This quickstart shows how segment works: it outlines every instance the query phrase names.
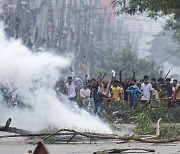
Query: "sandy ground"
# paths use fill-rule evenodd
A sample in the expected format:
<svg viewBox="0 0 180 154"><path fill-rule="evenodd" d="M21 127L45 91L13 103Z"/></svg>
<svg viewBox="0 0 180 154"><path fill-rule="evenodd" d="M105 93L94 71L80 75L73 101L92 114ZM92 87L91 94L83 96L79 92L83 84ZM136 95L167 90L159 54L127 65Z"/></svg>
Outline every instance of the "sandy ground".
<svg viewBox="0 0 180 154"><path fill-rule="evenodd" d="M100 141L102 142L97 142L90 144L85 143L77 144L73 143L69 144L54 144L46 145L47 149L48 149L50 154L92 154L93 152L110 149L116 148L117 149L121 149L126 148L130 149L135 148L144 148L153 149L157 152L154 153L165 154L180 154L180 142L164 144L154 144L144 143L132 142L124 143L118 142L120 143L114 143L110 141ZM36 145L30 144L28 142L25 138L4 138L0 139L0 154L28 154L30 150L34 151ZM5 135L10 134L8 133L0 133L0 136Z"/></svg>

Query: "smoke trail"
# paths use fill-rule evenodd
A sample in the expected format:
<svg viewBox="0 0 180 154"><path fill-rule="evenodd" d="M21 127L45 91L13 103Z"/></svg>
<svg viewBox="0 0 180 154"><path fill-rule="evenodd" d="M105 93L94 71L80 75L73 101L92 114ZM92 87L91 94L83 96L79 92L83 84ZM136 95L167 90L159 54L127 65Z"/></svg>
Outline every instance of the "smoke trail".
<svg viewBox="0 0 180 154"><path fill-rule="evenodd" d="M0 120L1 126L10 116L13 120L12 125L16 127L31 130L38 130L44 128L48 126L60 128L67 128L81 130L85 130L99 132L105 132L110 133L111 129L105 124L100 120L92 116L84 110L81 110L75 105L70 104L66 98L63 98L61 102L57 98L53 88L59 76L62 69L70 65L70 59L51 54L47 52L33 53L21 44L20 40L7 40L4 35L2 24L0 27L0 84L6 84L11 90L15 88L23 101L33 107L33 110L22 110L15 108L8 108L1 105ZM0 98L1 103L2 102L2 98Z"/></svg>

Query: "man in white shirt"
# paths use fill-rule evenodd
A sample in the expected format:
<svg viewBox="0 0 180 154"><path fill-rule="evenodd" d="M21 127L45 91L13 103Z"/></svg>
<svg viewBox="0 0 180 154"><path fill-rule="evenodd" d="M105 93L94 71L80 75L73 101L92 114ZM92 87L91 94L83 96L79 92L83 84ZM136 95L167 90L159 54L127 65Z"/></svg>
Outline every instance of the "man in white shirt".
<svg viewBox="0 0 180 154"><path fill-rule="evenodd" d="M152 96L152 93L153 89L151 84L148 79L149 79L147 75L144 76L144 81L141 85L141 89L143 92L143 96L141 98L141 102L144 104L151 100Z"/></svg>
<svg viewBox="0 0 180 154"><path fill-rule="evenodd" d="M77 87L74 81L74 75L75 76L73 71L71 70L73 69L70 69L73 76L73 77L71 76L68 77L66 86L67 90L67 95L69 100L73 101L77 101Z"/></svg>

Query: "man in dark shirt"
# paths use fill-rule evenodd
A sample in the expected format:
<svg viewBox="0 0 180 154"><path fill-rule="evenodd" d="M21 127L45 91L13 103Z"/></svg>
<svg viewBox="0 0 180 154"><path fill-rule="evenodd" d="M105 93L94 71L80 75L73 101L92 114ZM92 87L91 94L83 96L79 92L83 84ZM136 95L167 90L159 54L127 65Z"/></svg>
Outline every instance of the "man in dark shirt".
<svg viewBox="0 0 180 154"><path fill-rule="evenodd" d="M167 77L165 85L168 95L169 98L168 105L170 108L172 94L172 86L170 82L171 80L172 79L168 78Z"/></svg>
<svg viewBox="0 0 180 154"><path fill-rule="evenodd" d="M126 78L125 81L122 81L122 71L120 71L119 74L119 78L120 82L122 85L124 92L124 101L127 102L128 102L128 93L126 91L127 88L131 86L130 78ZM132 70L133 74L133 76L131 80L134 80L135 78L135 70Z"/></svg>
<svg viewBox="0 0 180 154"><path fill-rule="evenodd" d="M66 91L66 86L63 80L59 80L61 81L57 81L55 87L54 87L57 94L57 95L61 95L59 93L66 95L67 89Z"/></svg>
<svg viewBox="0 0 180 154"><path fill-rule="evenodd" d="M130 87L130 83L128 78L127 77L123 83L122 81L122 86L124 90L124 101L126 101L127 103L128 99L128 93L126 91L127 88Z"/></svg>
<svg viewBox="0 0 180 154"><path fill-rule="evenodd" d="M172 95L172 86L170 82L171 80L172 79L168 78L166 80L166 89L168 93L168 97L171 97Z"/></svg>
<svg viewBox="0 0 180 154"><path fill-rule="evenodd" d="M109 97L99 92L98 91L98 87L94 86L92 89L92 96L94 100L94 114L99 115L101 112L102 108L103 98L109 98Z"/></svg>

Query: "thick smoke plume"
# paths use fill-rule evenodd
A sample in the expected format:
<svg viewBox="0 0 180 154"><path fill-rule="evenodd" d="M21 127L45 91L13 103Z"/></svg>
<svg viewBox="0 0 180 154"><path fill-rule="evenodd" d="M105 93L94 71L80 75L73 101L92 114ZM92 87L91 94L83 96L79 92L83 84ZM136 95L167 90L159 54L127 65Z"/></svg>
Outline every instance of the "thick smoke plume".
<svg viewBox="0 0 180 154"><path fill-rule="evenodd" d="M86 130L90 131L111 133L111 129L109 127L96 117L92 116L85 111L78 108L76 104L71 104L65 97L60 101L56 96L56 94L53 88L57 80L61 75L60 73L63 68L67 68L70 64L70 59L65 58L46 52L32 53L29 49L22 45L21 41L12 39L7 41L3 32L3 27L1 24L0 29L0 83L8 87L10 91L16 90L19 95L25 104L31 105L33 109L28 109L8 108L3 105L0 99L1 106L0 119L0 125L3 125L8 118L11 117L13 121L12 122L12 126L24 129L33 130L38 130L49 127L63 128L67 128L79 130Z"/></svg>

